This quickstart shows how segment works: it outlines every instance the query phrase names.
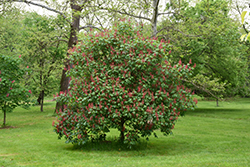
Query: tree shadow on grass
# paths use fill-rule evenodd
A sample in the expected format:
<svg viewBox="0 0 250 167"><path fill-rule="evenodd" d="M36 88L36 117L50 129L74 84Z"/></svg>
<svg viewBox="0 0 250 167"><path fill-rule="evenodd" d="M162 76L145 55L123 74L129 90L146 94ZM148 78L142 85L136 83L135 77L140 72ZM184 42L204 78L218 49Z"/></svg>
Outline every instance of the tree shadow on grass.
<svg viewBox="0 0 250 167"><path fill-rule="evenodd" d="M205 108L198 108L193 111L190 111L186 113L186 116L193 116L206 117L228 119L239 119L246 120L250 119L250 114L249 109L229 109L221 108L223 109Z"/></svg>
<svg viewBox="0 0 250 167"><path fill-rule="evenodd" d="M142 139L141 138L140 142L134 145L130 148L129 149L129 145L125 144L123 144L117 140L115 139L107 139L109 140L93 142L91 141L88 142L83 145L74 145L70 148L68 149L74 150L78 150L90 152L95 151L134 151L143 150L147 149L147 146L148 142Z"/></svg>
<svg viewBox="0 0 250 167"><path fill-rule="evenodd" d="M192 111L189 111L185 114L190 115L188 114L203 113L214 113L227 112L231 112L229 113L234 112L244 112L248 110L246 109L229 109L231 108L227 109L223 108L222 109L218 108L196 108L196 109Z"/></svg>
<svg viewBox="0 0 250 167"><path fill-rule="evenodd" d="M99 152L102 153L106 152L109 156L118 156L132 157L136 156L140 157L145 156L166 156L179 155L193 153L199 151L207 149L202 145L198 143L189 143L185 141L178 141L178 139L177 138L168 140L167 138L162 137L160 140L158 139L147 141L145 139L141 139L139 144L134 145L130 150L127 145L114 141L95 143L90 142L85 144L86 145L78 146L75 145L71 147L67 147L66 149L70 151L79 151L87 153L92 152L90 153L95 153Z"/></svg>
<svg viewBox="0 0 250 167"><path fill-rule="evenodd" d="M241 120L250 120L250 114L249 109L229 109L221 108L216 109L212 108L198 108L193 111L190 111L186 113L186 117L187 116L204 117L224 119Z"/></svg>

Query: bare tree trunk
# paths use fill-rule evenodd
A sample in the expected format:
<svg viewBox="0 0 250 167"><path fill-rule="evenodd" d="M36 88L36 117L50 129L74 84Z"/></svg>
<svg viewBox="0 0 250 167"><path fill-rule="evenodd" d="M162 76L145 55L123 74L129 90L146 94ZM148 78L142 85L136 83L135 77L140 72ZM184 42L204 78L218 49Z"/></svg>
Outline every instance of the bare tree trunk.
<svg viewBox="0 0 250 167"><path fill-rule="evenodd" d="M120 139L121 143L123 143L125 138L125 135L123 129L124 129L124 125L125 121L124 118L121 118L121 122L120 127L121 128L120 135Z"/></svg>
<svg viewBox="0 0 250 167"><path fill-rule="evenodd" d="M153 34L151 35L155 37L157 33L157 25L158 11L159 1L161 0L154 0L153 3L153 13L152 20L151 21Z"/></svg>
<svg viewBox="0 0 250 167"><path fill-rule="evenodd" d="M72 22L70 31L70 35L68 43L68 49L72 48L77 42L77 34L79 31L80 19L80 15L76 13L78 13L82 11L82 7L76 4L78 3L74 0L70 0L72 12ZM71 68L71 66L68 59L66 59L64 64L65 68L62 72L62 75L60 85L60 91L64 92L68 92L69 82L70 82L70 78L66 76L66 71L65 69ZM56 109L55 111L61 108L63 111L63 104L59 104L58 101L56 105Z"/></svg>
<svg viewBox="0 0 250 167"><path fill-rule="evenodd" d="M43 108L44 100L44 90L42 90L41 93L41 106L40 111L43 112Z"/></svg>
<svg viewBox="0 0 250 167"><path fill-rule="evenodd" d="M4 115L3 126L6 126L6 111L4 109L3 113L4 111Z"/></svg>
<svg viewBox="0 0 250 167"><path fill-rule="evenodd" d="M40 91L39 97L38 95L37 101L40 106L41 103L41 95L42 93Z"/></svg>

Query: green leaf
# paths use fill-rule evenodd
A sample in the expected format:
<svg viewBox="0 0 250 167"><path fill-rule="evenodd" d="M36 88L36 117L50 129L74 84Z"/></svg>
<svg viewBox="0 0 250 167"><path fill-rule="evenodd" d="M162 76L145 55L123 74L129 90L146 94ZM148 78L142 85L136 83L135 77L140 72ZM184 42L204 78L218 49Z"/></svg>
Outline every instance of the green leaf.
<svg viewBox="0 0 250 167"><path fill-rule="evenodd" d="M246 42L247 40L250 41L249 37L250 39L250 32L249 32L246 37L245 40Z"/></svg>
<svg viewBox="0 0 250 167"><path fill-rule="evenodd" d="M245 41L244 40L246 41L247 38L245 37L249 35L247 34L243 34L240 38L241 41Z"/></svg>
<svg viewBox="0 0 250 167"><path fill-rule="evenodd" d="M244 19L247 12L248 11L243 11L241 15L242 25L244 23Z"/></svg>

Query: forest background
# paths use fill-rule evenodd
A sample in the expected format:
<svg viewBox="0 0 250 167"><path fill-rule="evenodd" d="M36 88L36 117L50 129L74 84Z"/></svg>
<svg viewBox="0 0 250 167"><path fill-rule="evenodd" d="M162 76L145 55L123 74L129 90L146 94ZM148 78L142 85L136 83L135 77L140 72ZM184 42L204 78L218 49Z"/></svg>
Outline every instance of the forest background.
<svg viewBox="0 0 250 167"><path fill-rule="evenodd" d="M202 97L216 99L217 103L224 98L239 96L244 97L249 97L249 42L247 38L239 39L243 34L247 34L249 29L248 27L247 14L244 23L241 22L241 13L248 10L248 3L244 1L215 0L199 1L173 0L166 1L162 0L142 0L138 1L128 0L107 1L95 0L90 1L86 0L76 1L77 0L63 1L31 1L19 0L15 1L3 0L0 5L0 54L12 57L18 57L20 54L25 61L25 63L21 65L25 68L29 67L30 72L25 75L21 83L29 88L32 92L33 97L41 107L40 110L43 111L43 102L45 96L50 96L59 92L67 90L69 79L66 75L66 68L70 65L67 56L67 51L71 48L79 41L84 41L83 34L92 31L100 32L110 28L121 18L125 18L132 21L130 23L141 27L141 31L145 36L151 37L157 37L159 41L163 39L170 42L171 46L171 52L169 59L171 63L178 63L179 60L186 64L191 60L196 66L193 77L188 80L183 80L183 83L194 90L196 94ZM42 15L36 11L30 12L35 9L43 9ZM22 5L26 5L25 9L23 9Z"/></svg>

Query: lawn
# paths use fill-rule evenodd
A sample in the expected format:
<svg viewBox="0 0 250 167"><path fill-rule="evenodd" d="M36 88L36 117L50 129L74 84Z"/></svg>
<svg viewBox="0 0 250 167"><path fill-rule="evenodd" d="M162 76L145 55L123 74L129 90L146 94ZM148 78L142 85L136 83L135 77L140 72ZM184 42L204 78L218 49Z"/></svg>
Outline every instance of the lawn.
<svg viewBox="0 0 250 167"><path fill-rule="evenodd" d="M143 140L141 144L130 150L124 148L111 143L104 143L101 145L88 145L84 148L79 149L70 144L65 144L65 140L58 140L56 133L54 133L51 125L55 117L52 116L55 102L47 102L44 108L45 113L39 112L39 106L31 107L29 111L18 107L13 113L7 113L7 124L15 127L8 129L0 129L0 167L35 166L47 167L54 166L84 166L88 167L95 166L136 166L150 167L159 166L200 166L241 166L245 167L250 165L250 99L238 99L228 102L221 102L220 107L216 107L216 103L212 101L200 101L196 110L187 113L185 117L181 117L176 124L175 128L172 135L166 137L157 132L159 138L150 137L149 143ZM118 137L118 132L113 131L109 134L109 138L113 138ZM0 123L2 123L3 113L0 113Z"/></svg>

